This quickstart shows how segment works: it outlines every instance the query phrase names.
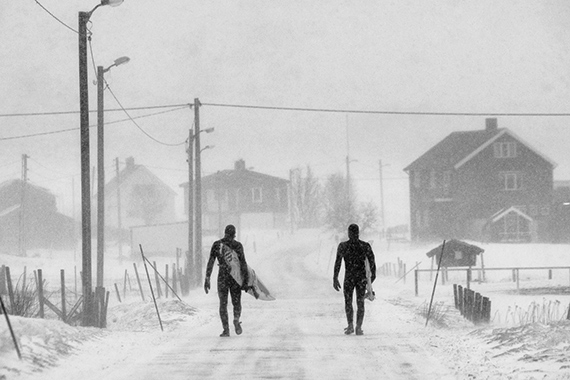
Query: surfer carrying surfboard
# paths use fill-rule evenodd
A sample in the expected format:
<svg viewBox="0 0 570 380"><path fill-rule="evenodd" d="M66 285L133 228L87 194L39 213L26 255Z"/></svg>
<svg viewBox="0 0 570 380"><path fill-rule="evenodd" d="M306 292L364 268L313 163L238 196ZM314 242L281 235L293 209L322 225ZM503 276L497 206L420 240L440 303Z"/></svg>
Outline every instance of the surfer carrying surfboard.
<svg viewBox="0 0 570 380"><path fill-rule="evenodd" d="M365 307L364 302L367 289L367 267L369 266L369 270L370 284L376 279L376 271L375 258L370 244L359 239L359 227L355 224L351 224L348 228L348 234L349 240L340 243L338 247L334 268L333 279L333 286L336 291L340 291L341 287L338 278L343 258L345 265L344 287L343 285L346 314L348 325L345 329L345 334L351 334L355 331L353 321L353 294L356 289L356 302L357 306L356 327L356 335L363 335L362 325L364 319Z"/></svg>
<svg viewBox="0 0 570 380"><path fill-rule="evenodd" d="M210 289L210 277L212 273L215 260L217 259L219 267L217 284L219 300L219 313L223 327L223 331L219 336L226 337L230 336L229 329L228 312L227 308L228 304L228 292L230 293L233 308L234 324L236 335L242 334L242 329L240 320L241 312L241 290L248 290L248 280L249 274L242 244L239 241L235 240L236 230L233 225L227 225L225 229L225 236L221 239L214 242L211 249L209 260L207 264L204 288L206 295ZM224 257L222 257L224 250L221 248L225 246L237 254L237 259L243 280L243 286L238 283L231 274L231 263Z"/></svg>

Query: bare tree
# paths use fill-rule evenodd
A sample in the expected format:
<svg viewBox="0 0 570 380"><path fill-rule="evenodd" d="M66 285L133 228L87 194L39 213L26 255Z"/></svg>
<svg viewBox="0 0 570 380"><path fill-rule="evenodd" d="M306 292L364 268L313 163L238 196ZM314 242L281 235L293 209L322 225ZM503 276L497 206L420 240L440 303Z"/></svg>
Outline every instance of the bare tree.
<svg viewBox="0 0 570 380"><path fill-rule="evenodd" d="M307 165L306 170L306 174L303 178L301 169L296 169L292 171L291 181L292 191L292 202L293 212L299 228L306 228L316 227L321 224L322 206L322 189L318 180L314 175L311 167Z"/></svg>
<svg viewBox="0 0 570 380"><path fill-rule="evenodd" d="M356 197L353 188L342 174L337 173L328 176L325 186L325 209L326 225L331 229L337 232L344 232L350 223L357 223L357 213L354 206ZM348 185L351 186L350 191L348 191Z"/></svg>

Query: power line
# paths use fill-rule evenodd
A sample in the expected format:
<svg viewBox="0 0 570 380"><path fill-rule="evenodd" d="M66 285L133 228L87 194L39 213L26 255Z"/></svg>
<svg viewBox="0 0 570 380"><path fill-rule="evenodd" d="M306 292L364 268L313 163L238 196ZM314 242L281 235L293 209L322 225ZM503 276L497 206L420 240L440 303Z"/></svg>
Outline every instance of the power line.
<svg viewBox="0 0 570 380"><path fill-rule="evenodd" d="M71 128L46 132L42 132L30 134L7 137L0 138L0 141L20 139L24 138L35 137L45 135L57 134L66 132L75 131L81 129L78 127L74 127L76 128ZM116 120L114 121L106 122L105 125L108 125L122 122L129 121L133 119L138 119L167 113L176 111L187 108L187 105L181 106L183 107L148 114L129 118ZM90 125L89 128L93 128L97 125Z"/></svg>
<svg viewBox="0 0 570 380"><path fill-rule="evenodd" d="M123 110L130 120L141 132L154 141L162 145L171 146L179 146L185 144L186 140L185 140L180 143L166 143L159 140L155 138L142 129L130 115L127 110L125 110L121 103L115 95L114 93L107 82L106 80L105 82L107 88L115 100L118 104Z"/></svg>
<svg viewBox="0 0 570 380"><path fill-rule="evenodd" d="M259 109L269 110L288 111L314 112L335 113L372 114L401 115L436 116L490 116L533 117L570 117L570 113L520 113L498 112L442 112L436 111L432 112L424 111L402 111L380 110L337 109L317 108L289 107L256 105L231 104L222 103L200 103L205 106L232 108ZM193 103L178 103L180 104L158 105L106 109L105 112L111 112L155 109L160 108L187 107L193 108ZM53 111L51 112L42 112L12 113L0 114L0 117L14 117L43 116L76 114L80 111ZM93 113L97 112L95 109L88 112Z"/></svg>
<svg viewBox="0 0 570 380"><path fill-rule="evenodd" d="M436 111L432 112L424 111L401 111L379 110L336 109L318 108L289 107L254 105L214 103L209 103L203 102L202 105L207 106L233 108L260 109L270 110L289 111L315 112L334 113L372 114L403 115L436 116L498 116L541 117L569 117L570 113L519 113L497 112L442 112Z"/></svg>
<svg viewBox="0 0 570 380"><path fill-rule="evenodd" d="M180 109L194 106L190 103L181 103L179 104L162 105L148 106L130 107L109 109L105 109L105 112L124 112L124 110L132 111L139 110L145 110L167 108L175 108ZM12 113L0 114L0 117L23 117L44 116L67 115L75 114L79 114L81 111L54 111L50 112L40 112L18 113ZM96 113L98 110L90 110L89 113Z"/></svg>
<svg viewBox="0 0 570 380"><path fill-rule="evenodd" d="M37 4L46 12L52 17L67 28L75 33L78 33L79 32L72 28L57 17L44 6L37 0L35 0L36 4Z"/></svg>

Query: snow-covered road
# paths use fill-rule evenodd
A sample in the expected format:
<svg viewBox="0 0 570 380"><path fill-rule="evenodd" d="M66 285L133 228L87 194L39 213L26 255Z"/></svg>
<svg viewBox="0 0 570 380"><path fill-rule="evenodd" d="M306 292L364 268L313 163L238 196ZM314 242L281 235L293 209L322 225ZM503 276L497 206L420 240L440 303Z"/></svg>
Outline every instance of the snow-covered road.
<svg viewBox="0 0 570 380"><path fill-rule="evenodd" d="M253 256L250 261L276 296L277 301L263 302L244 295L242 316L244 332L239 337L232 331L231 338L220 338L221 326L217 313L217 298L214 290L207 296L197 290L191 293L186 301L201 310L197 319L178 325L174 328L143 333L114 332L95 342L87 343L78 355L63 360L58 367L43 373L50 378L69 378L118 380L125 379L292 379L437 379L456 378L432 351L423 325L419 323L417 316L407 309L387 302L381 297L373 302L366 302L367 310L363 336L345 336L342 331L346 324L344 315L342 295L332 289L331 275L317 274L307 263L306 257L314 247L300 246L276 252L260 261ZM382 295L382 288L377 288L377 293Z"/></svg>

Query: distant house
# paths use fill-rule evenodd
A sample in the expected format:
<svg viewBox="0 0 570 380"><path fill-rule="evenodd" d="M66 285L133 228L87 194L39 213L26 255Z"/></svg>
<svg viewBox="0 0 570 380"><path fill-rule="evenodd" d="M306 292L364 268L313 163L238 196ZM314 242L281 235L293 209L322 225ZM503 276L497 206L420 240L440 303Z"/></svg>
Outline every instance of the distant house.
<svg viewBox="0 0 570 380"><path fill-rule="evenodd" d="M126 161L126 166L110 181L105 186L105 226L119 227L119 208L120 210L120 222L121 228L128 228L134 226L175 222L175 192L167 185L143 165L135 164L134 157L128 157ZM97 195L94 194L94 210L91 215L96 215L96 203Z"/></svg>
<svg viewBox="0 0 570 380"><path fill-rule="evenodd" d="M49 190L18 179L14 179L0 184L0 251L15 254L28 249L46 248L53 249L69 249L74 247L76 241L75 234L75 223L73 219L58 212L55 197Z"/></svg>
<svg viewBox="0 0 570 380"><path fill-rule="evenodd" d="M452 239L445 242L445 245L442 244L426 253L427 256L434 259L437 266L440 262L442 267L471 267L476 265L477 261L477 256L483 253L485 250L479 247L459 240Z"/></svg>
<svg viewBox="0 0 570 380"><path fill-rule="evenodd" d="M453 132L405 168L409 176L411 223L411 236L414 241L448 238L483 240L502 242L524 242L549 240L548 230L553 192L553 170L556 164L506 128L498 128L497 118L487 118L485 130Z"/></svg>
<svg viewBox="0 0 570 380"><path fill-rule="evenodd" d="M203 230L217 231L218 235L223 234L223 228L228 224L234 224L238 230L245 229L263 229L286 228L288 213L288 180L276 177L246 169L245 160L237 160L233 170L222 170L202 178L202 198ZM188 197L188 182L181 185L185 192L185 203ZM184 208L187 210L187 203Z"/></svg>

